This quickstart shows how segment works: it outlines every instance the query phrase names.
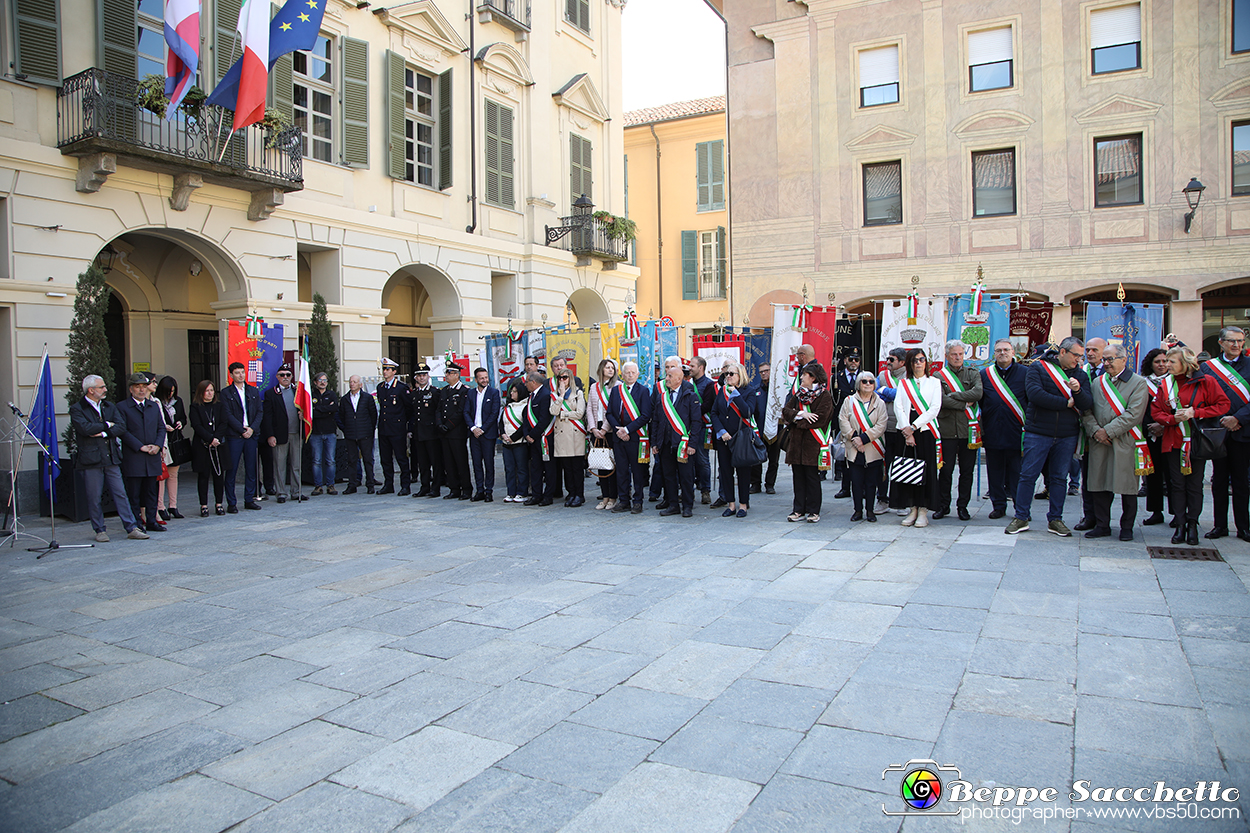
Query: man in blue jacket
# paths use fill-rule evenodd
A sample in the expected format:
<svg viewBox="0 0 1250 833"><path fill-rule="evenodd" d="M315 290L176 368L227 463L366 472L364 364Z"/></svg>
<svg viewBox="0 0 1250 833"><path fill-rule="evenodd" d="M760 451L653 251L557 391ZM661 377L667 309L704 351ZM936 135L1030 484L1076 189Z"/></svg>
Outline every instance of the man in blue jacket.
<svg viewBox="0 0 1250 833"><path fill-rule="evenodd" d="M1233 515L1237 538L1250 542L1250 385L1250 357L1244 356L1245 334L1241 328L1230 326L1221 329L1219 336L1220 354L1204 364L1200 373L1214 377L1229 398L1230 410L1220 421L1226 429L1226 456L1212 461L1211 483L1214 519L1213 527L1205 536L1208 540L1228 536L1229 487L1231 482Z"/></svg>
<svg viewBox="0 0 1250 833"><path fill-rule="evenodd" d="M618 490L618 500L611 512L640 514L643 510L643 492L647 484L648 462L639 462L640 448L644 435L648 434L652 411L650 388L639 380L639 367L635 362L627 361L621 367L622 383L613 387L607 407L607 423L612 432Z"/></svg>
<svg viewBox="0 0 1250 833"><path fill-rule="evenodd" d="M121 467L134 518L138 521L142 509L146 530L150 532L162 532L166 530L157 521L158 478L162 467L162 453L165 441L166 425L160 404L151 398L148 380L142 373L134 373L128 379L130 395L117 405L125 431L119 435L123 443Z"/></svg>
<svg viewBox="0 0 1250 833"><path fill-rule="evenodd" d="M1084 357L1082 340L1070 336L1061 342L1057 351L1046 352L1029 370L1026 379L1027 400L1021 471L1015 502L1015 516L1004 532L1015 534L1028 530L1034 485L1043 465L1049 460L1050 483L1048 531L1061 537L1071 537L1071 532L1062 519L1065 495L1063 480L1081 435L1080 415L1093 407L1089 376L1078 366Z"/></svg>
<svg viewBox="0 0 1250 833"><path fill-rule="evenodd" d="M981 371L983 396L980 403L981 409L982 437L987 469L988 489L992 506L989 519L1005 517L1008 497L1014 501L1020 477L1022 460L1022 445L1027 397L1026 387L1027 369L1015 360L1014 347L1009 339L1003 338L993 344L994 362Z"/></svg>
<svg viewBox="0 0 1250 833"><path fill-rule="evenodd" d="M258 443L262 418L262 405L260 395L256 387L246 383L246 369L243 363L235 361L228 366L232 382L221 394L227 425L227 447L230 463L226 476L225 490L228 505L227 512L231 514L238 513L235 482L241 458L245 466L245 486L244 505L246 509L260 510L261 506L257 499L257 465Z"/></svg>
<svg viewBox="0 0 1250 833"><path fill-rule="evenodd" d="M681 359L675 356L665 360L665 381L657 387L656 399L660 400L652 405L652 442L663 468L665 500L660 515L669 516L680 513L685 518L692 517L694 494L694 461L697 444L701 443L702 429L702 407L691 383L685 383Z"/></svg>
<svg viewBox="0 0 1250 833"><path fill-rule="evenodd" d="M469 427L469 448L476 491L470 500L492 502L495 474L495 447L498 436L499 417L501 410L501 398L498 390L489 384L489 373L485 368L479 367L474 370L475 389L466 397L463 413L464 421Z"/></svg>

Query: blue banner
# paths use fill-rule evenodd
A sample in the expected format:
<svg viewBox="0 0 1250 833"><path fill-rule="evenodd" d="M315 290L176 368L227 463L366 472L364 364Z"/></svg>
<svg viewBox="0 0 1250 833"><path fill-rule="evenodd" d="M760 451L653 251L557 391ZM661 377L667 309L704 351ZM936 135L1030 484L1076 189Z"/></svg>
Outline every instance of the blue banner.
<svg viewBox="0 0 1250 833"><path fill-rule="evenodd" d="M679 336L677 327L660 327L657 331L657 338L656 357L657 363L661 363L669 356L679 355ZM654 382L654 371L648 382Z"/></svg>
<svg viewBox="0 0 1250 833"><path fill-rule="evenodd" d="M53 385L49 357L45 351L34 402L31 411L29 421L30 428L34 435L47 449L41 468L41 487L44 492L50 492L51 499L55 501L55 488L54 483L60 472L58 442ZM51 471L51 476L49 481L49 466Z"/></svg>
<svg viewBox="0 0 1250 833"><path fill-rule="evenodd" d="M949 298L947 340L958 339L965 344L965 362L980 371L993 362L993 345L995 340L1009 337L1010 297L1005 295L996 296L984 295L982 303L982 320L967 321L971 299L971 293Z"/></svg>
<svg viewBox="0 0 1250 833"><path fill-rule="evenodd" d="M1101 338L1122 343L1128 349L1128 366L1135 372L1139 371L1142 356L1151 349L1160 346L1163 334L1164 305L1155 304L1113 302L1086 302L1085 339Z"/></svg>
<svg viewBox="0 0 1250 833"><path fill-rule="evenodd" d="M256 372L256 387L263 393L268 387L276 385L276 375L283 361L284 325L266 323L263 328L263 334L256 339L255 350L261 354L253 368Z"/></svg>
<svg viewBox="0 0 1250 833"><path fill-rule="evenodd" d="M772 335L772 328L766 328L761 332L753 332L746 330L741 332L745 345L745 363L751 377L755 379L760 364L771 364L770 358ZM734 328L730 327L725 330L730 334L737 332Z"/></svg>

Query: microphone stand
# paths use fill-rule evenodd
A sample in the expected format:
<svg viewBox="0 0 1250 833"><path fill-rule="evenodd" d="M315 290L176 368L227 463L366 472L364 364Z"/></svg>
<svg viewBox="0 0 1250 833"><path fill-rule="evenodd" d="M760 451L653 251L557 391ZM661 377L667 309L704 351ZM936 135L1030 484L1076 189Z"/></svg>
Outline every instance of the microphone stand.
<svg viewBox="0 0 1250 833"><path fill-rule="evenodd" d="M40 553L36 558L41 558L53 550L75 548L91 548L95 544L59 544L55 537L55 499L53 487L52 468L49 450L30 427L29 422L16 406L10 403L17 424L22 428L23 440L27 437L31 438L44 453L47 472L51 530L49 540L32 534L18 531L16 489L11 492L11 498L14 523L14 528L8 538L0 542L0 546L11 541L14 547L18 536L33 538L44 543L45 547L29 547L27 551ZM12 473L13 481L15 488L17 471L15 466ZM16 426L13 433L15 440L18 433Z"/></svg>

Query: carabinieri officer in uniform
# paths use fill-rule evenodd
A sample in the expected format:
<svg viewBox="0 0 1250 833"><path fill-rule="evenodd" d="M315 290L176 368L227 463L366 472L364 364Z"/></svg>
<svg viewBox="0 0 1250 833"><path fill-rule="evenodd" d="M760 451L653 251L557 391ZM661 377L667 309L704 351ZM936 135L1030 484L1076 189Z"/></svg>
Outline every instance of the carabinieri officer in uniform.
<svg viewBox="0 0 1250 833"><path fill-rule="evenodd" d="M389 358L383 358L382 363L383 381L377 387L378 421L378 445L384 484L378 494L395 494L393 460L397 462L400 470L400 489L397 494L403 496L410 494L411 475L407 451L407 436L411 413L411 398L408 386L396 378L398 364Z"/></svg>

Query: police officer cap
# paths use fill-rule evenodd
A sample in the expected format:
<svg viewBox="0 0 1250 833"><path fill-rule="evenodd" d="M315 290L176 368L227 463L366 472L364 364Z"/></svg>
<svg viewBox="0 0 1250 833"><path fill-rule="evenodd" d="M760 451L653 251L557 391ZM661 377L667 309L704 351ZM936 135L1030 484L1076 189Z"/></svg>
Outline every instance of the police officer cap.
<svg viewBox="0 0 1250 833"><path fill-rule="evenodd" d="M429 374L431 370L427 362L421 362L417 364L415 371L416 374Z"/></svg>
<svg viewBox="0 0 1250 833"><path fill-rule="evenodd" d="M399 367L398 363L394 361L389 358L384 357L381 362L382 367L385 368L389 367L397 369Z"/></svg>
<svg viewBox="0 0 1250 833"><path fill-rule="evenodd" d="M461 367L453 362L447 362L445 368L445 373L449 373L453 372L457 374L461 372Z"/></svg>
<svg viewBox="0 0 1250 833"><path fill-rule="evenodd" d="M853 348L846 354L845 359L848 360L853 359L860 360L860 353L858 348Z"/></svg>
<svg viewBox="0 0 1250 833"><path fill-rule="evenodd" d="M292 366L288 363L284 363L279 367L278 372L293 372Z"/></svg>

